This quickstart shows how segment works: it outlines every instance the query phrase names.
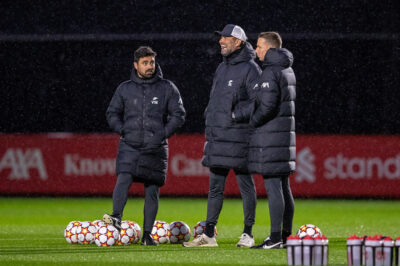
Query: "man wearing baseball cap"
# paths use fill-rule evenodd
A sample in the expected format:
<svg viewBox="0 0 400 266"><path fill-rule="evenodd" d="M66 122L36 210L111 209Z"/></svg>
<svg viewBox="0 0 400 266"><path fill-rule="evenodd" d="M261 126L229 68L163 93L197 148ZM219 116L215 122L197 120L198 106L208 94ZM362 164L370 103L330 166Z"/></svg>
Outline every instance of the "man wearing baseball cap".
<svg viewBox="0 0 400 266"><path fill-rule="evenodd" d="M244 42L248 41L247 40L247 37L243 29L239 26L231 24L227 24L222 31L215 31L215 34L222 36L229 37L234 37Z"/></svg>
<svg viewBox="0 0 400 266"><path fill-rule="evenodd" d="M244 229L237 246L242 247L250 247L254 245L254 240L252 234L252 228L255 219L256 201L256 192L253 178L249 173L247 167L248 141L252 130L248 123L252 108L251 101L254 97L254 87L261 72L259 67L254 60L256 55L252 46L247 41L247 37L244 31L239 25L227 24L223 30L214 32L219 36L220 52L223 58L216 71L214 77L208 105L205 111L205 130L206 140L202 164L210 169L209 190L207 208L207 215L205 233L199 236L192 241L182 243L187 247L193 247L206 246L211 247L218 246L214 232L223 203L225 183L227 176L231 168L235 173L243 201L244 221Z"/></svg>

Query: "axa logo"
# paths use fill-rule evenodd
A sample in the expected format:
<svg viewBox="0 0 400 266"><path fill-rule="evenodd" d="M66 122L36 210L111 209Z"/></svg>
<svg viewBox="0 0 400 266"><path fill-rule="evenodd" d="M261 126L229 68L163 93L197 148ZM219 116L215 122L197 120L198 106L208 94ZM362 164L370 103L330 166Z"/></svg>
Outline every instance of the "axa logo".
<svg viewBox="0 0 400 266"><path fill-rule="evenodd" d="M152 101L150 102L153 104L158 104L158 99L159 101L158 97L153 97Z"/></svg>
<svg viewBox="0 0 400 266"><path fill-rule="evenodd" d="M257 84L255 84L253 88L253 90L255 90L260 86Z"/></svg>
<svg viewBox="0 0 400 266"><path fill-rule="evenodd" d="M229 80L228 82L228 86L231 87L233 86L233 80Z"/></svg>
<svg viewBox="0 0 400 266"><path fill-rule="evenodd" d="M9 148L4 154L0 161L0 173L4 170L11 169L11 171L8 177L10 179L21 179L26 180L30 178L29 170L34 169L38 171L40 179L45 180L49 177L48 176L42 154L40 149L35 149L35 148L23 150L16 148Z"/></svg>
<svg viewBox="0 0 400 266"><path fill-rule="evenodd" d="M297 158L297 174L295 178L296 182L300 182L307 181L311 183L315 182L316 179L315 174L315 170L316 168L314 162L315 157L310 148L306 147L299 152L298 151Z"/></svg>

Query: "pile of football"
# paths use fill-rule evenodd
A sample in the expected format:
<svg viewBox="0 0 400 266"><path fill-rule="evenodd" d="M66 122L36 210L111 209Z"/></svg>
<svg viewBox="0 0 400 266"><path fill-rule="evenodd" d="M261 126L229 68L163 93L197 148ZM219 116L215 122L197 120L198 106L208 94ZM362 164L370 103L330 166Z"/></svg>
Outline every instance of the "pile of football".
<svg viewBox="0 0 400 266"><path fill-rule="evenodd" d="M71 244L95 244L100 247L108 247L116 245L126 245L138 243L142 236L142 231L140 227L136 222L127 220L121 222L121 231L119 231L112 225L106 225L102 220L97 220L92 222L88 221L83 222L79 221L73 221L68 224L64 231L64 236L67 242ZM176 221L169 223L160 220L156 220L151 231L151 236L156 243L163 244L171 243L172 244L180 244L189 241L191 237L191 229L184 221ZM200 221L193 228L194 239L205 231L205 221ZM215 233L217 236L217 232L215 228Z"/></svg>
<svg viewBox="0 0 400 266"><path fill-rule="evenodd" d="M66 227L64 231L64 236L67 242L71 244L95 244L100 247L107 247L117 245L128 245L133 243L137 243L141 236L141 230L140 226L136 223L132 221L123 221L121 224L121 231L119 231L112 225L106 225L102 220L97 220L92 222L88 221L80 222L82 221L73 221L69 223Z"/></svg>
<svg viewBox="0 0 400 266"><path fill-rule="evenodd" d="M165 221L155 220L151 235L154 241L160 244L164 244L168 243L175 244L181 244L190 240L191 236L191 231L189 226L185 222L181 221L175 221L169 224ZM195 238L200 235L204 233L205 229L206 221L199 221L193 228L193 237ZM215 235L217 235L217 231L215 227Z"/></svg>

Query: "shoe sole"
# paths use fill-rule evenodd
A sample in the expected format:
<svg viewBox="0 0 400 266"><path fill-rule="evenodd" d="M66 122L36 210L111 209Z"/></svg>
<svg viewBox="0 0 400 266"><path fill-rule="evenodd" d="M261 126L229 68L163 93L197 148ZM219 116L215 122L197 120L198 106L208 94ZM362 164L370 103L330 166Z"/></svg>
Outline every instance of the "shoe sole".
<svg viewBox="0 0 400 266"><path fill-rule="evenodd" d="M122 231L121 230L120 224L118 227L116 223L115 225L114 222L110 215L106 214L104 214L103 217L103 222L108 225L113 225L118 231Z"/></svg>
<svg viewBox="0 0 400 266"><path fill-rule="evenodd" d="M105 224L113 225L113 221L111 217L109 216L111 215L105 214L103 215L103 219L102 219Z"/></svg>
<svg viewBox="0 0 400 266"><path fill-rule="evenodd" d="M252 245L238 244L235 246L240 247L246 247L250 248L254 246L254 244Z"/></svg>

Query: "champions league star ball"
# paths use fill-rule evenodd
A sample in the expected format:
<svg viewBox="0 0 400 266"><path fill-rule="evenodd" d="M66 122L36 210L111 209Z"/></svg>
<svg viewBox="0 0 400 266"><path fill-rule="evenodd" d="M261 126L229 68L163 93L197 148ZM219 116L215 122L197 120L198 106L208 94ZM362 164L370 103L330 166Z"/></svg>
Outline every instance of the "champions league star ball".
<svg viewBox="0 0 400 266"><path fill-rule="evenodd" d="M297 234L300 238L304 238L305 236L309 236L313 237L322 236L322 233L320 229L316 226L312 224L304 224L306 225L302 225L297 232Z"/></svg>
<svg viewBox="0 0 400 266"><path fill-rule="evenodd" d="M194 233L193 237L195 238L200 235L204 233L205 231L206 225L206 221L201 221L199 222L194 226L193 231L193 235ZM217 234L217 229L215 226L214 234L215 232L215 236L217 236L218 232Z"/></svg>
<svg viewBox="0 0 400 266"><path fill-rule="evenodd" d="M169 224L164 221L155 220L151 233L151 235L153 239L156 243L165 244L169 242L170 230Z"/></svg>
<svg viewBox="0 0 400 266"><path fill-rule="evenodd" d="M100 220L96 220L92 222L97 228L97 230L100 226L105 225L104 221Z"/></svg>
<svg viewBox="0 0 400 266"><path fill-rule="evenodd" d="M107 247L112 246L118 241L119 235L119 231L112 225L104 225L100 227L99 228L95 235L95 241L96 245L100 247L105 246Z"/></svg>
<svg viewBox="0 0 400 266"><path fill-rule="evenodd" d="M64 236L66 240L69 244L76 244L78 243L78 239L77 230L80 225L81 227L81 222L77 221L71 221L67 226L64 231Z"/></svg>
<svg viewBox="0 0 400 266"><path fill-rule="evenodd" d="M126 221L131 224L135 230L136 231L136 235L134 240L131 242L134 244L138 242L142 237L142 231L140 225L133 221L128 221L130 220Z"/></svg>
<svg viewBox="0 0 400 266"><path fill-rule="evenodd" d="M94 243L94 238L97 231L97 227L91 222L89 221L85 221L87 222L81 222L81 225L77 227L76 231L79 245L80 244L90 244Z"/></svg>
<svg viewBox="0 0 400 266"><path fill-rule="evenodd" d="M191 234L189 226L185 223L181 221L175 221L170 224L170 243L172 244L176 244L185 242L189 241Z"/></svg>
<svg viewBox="0 0 400 266"><path fill-rule="evenodd" d="M117 245L126 245L131 244L136 237L136 231L132 225L127 221L123 221L122 223L121 221L121 229L117 243Z"/></svg>

